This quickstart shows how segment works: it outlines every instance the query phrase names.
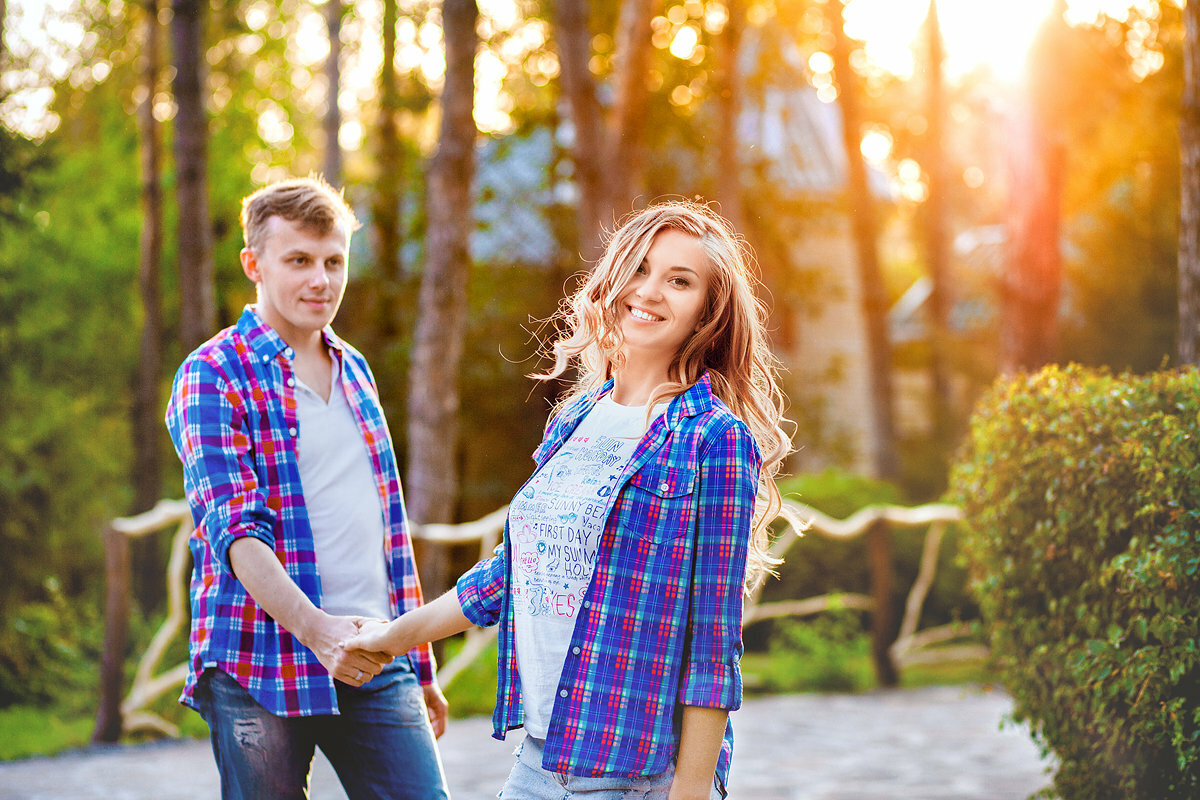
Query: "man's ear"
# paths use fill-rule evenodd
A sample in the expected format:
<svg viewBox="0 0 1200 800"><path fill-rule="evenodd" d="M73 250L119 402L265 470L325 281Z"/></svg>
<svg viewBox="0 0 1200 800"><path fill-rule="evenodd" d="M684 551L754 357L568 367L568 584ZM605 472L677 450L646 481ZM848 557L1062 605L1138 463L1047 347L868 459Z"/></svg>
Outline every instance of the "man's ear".
<svg viewBox="0 0 1200 800"><path fill-rule="evenodd" d="M251 281L257 284L260 280L260 275L256 255L252 249L247 247L240 250L240 259L244 273Z"/></svg>

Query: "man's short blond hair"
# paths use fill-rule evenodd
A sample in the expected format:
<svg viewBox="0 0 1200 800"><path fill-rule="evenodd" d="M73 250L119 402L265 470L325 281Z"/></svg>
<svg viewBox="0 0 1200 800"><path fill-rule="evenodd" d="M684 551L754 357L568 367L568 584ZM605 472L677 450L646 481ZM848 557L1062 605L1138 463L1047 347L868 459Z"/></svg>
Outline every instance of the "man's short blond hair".
<svg viewBox="0 0 1200 800"><path fill-rule="evenodd" d="M245 246L258 253L265 242L267 221L274 216L299 224L301 228L321 236L329 234L339 225L344 225L347 236L359 227L360 223L344 199L341 191L335 189L319 176L285 180L266 186L245 197L242 202L241 221Z"/></svg>

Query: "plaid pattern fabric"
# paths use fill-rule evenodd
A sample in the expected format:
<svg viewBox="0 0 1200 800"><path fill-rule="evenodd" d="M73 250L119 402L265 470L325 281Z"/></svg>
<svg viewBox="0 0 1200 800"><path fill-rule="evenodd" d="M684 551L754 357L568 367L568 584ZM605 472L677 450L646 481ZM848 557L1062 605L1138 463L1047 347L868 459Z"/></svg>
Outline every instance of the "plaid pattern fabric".
<svg viewBox="0 0 1200 800"><path fill-rule="evenodd" d="M233 540L252 535L272 547L286 572L316 605L321 606L321 586L298 467L296 445L299 432L294 393L293 350L248 306L235 326L221 332L190 355L177 372L166 416L167 427L183 465L185 491L196 527L190 542L195 564L191 584L190 669L181 700L191 706L196 679L206 667L215 666L237 679L259 703L278 716L297 716L338 712L333 680L311 651L262 611L231 572L228 554ZM392 614L399 615L422 604L395 458L373 377L363 356L326 329L323 338L342 361L342 385L366 443L383 507ZM410 653L422 684L433 681L432 653L427 645Z"/></svg>
<svg viewBox="0 0 1200 800"><path fill-rule="evenodd" d="M543 763L545 769L579 775L652 775L667 769L679 746L679 705L735 709L741 705L740 659L743 586L761 455L748 428L713 396L707 375L673 401L642 438L611 496L594 572L576 622L548 732ZM523 721L516 657L506 529L505 542L458 581L457 593L465 615L477 625L499 624L499 669L494 734L498 739ZM534 457L540 467L568 437L611 382L564 411L550 425ZM732 753L732 726L727 727L716 774L725 783Z"/></svg>

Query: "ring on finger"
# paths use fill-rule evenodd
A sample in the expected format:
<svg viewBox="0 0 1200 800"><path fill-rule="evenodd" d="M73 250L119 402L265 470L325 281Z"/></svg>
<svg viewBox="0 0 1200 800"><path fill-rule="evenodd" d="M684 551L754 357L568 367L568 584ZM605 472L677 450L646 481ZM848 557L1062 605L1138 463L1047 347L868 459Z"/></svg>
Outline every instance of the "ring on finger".
<svg viewBox="0 0 1200 800"><path fill-rule="evenodd" d="M356 678L356 680L362 680L364 673L362 670L358 670Z"/></svg>

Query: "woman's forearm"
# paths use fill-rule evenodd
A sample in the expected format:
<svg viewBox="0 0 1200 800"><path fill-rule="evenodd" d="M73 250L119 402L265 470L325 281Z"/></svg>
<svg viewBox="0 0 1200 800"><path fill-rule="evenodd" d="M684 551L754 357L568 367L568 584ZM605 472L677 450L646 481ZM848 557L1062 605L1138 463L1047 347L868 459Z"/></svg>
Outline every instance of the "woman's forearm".
<svg viewBox="0 0 1200 800"><path fill-rule="evenodd" d="M710 795L729 712L723 709L694 706L683 706L681 738L674 779L669 796L671 800L707 800Z"/></svg>
<svg viewBox="0 0 1200 800"><path fill-rule="evenodd" d="M463 613L456 591L452 588L434 601L407 612L389 623L365 623L359 634L345 641L345 648L385 652L397 657L419 645L444 638L471 628L472 624Z"/></svg>

